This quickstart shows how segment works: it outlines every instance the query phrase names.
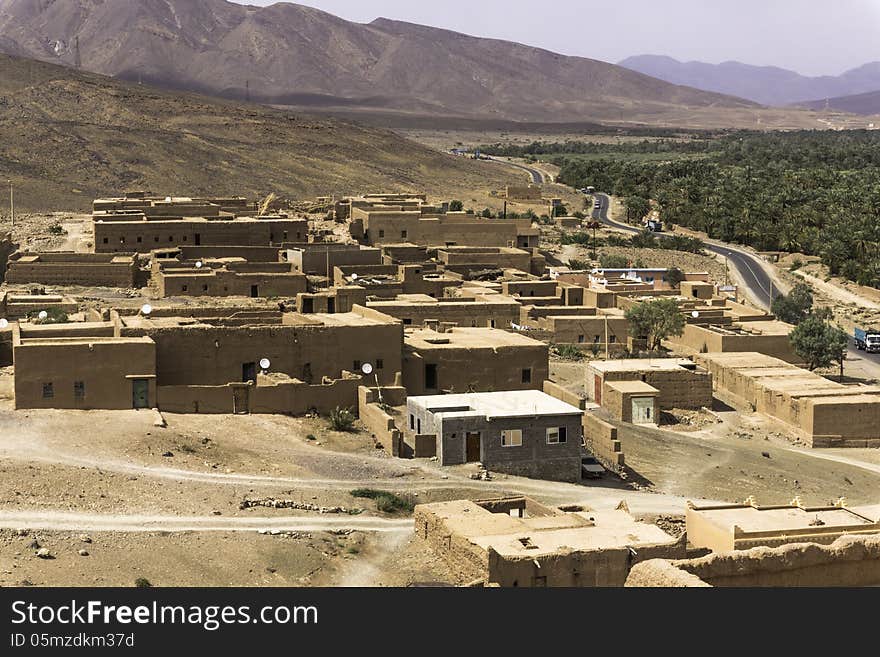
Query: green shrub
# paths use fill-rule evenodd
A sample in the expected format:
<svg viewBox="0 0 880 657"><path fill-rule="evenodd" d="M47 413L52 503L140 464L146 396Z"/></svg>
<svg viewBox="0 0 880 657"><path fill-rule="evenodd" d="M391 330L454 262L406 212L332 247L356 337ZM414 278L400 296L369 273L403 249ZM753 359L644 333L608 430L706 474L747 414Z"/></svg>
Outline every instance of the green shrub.
<svg viewBox="0 0 880 657"><path fill-rule="evenodd" d="M151 582L147 578L140 577L135 580L134 586L138 588L151 588L152 586Z"/></svg>
<svg viewBox="0 0 880 657"><path fill-rule="evenodd" d="M555 345L553 348L556 354L563 359L572 360L582 360L585 354L577 346L570 344L562 344L560 345Z"/></svg>
<svg viewBox="0 0 880 657"><path fill-rule="evenodd" d="M330 425L333 430L341 432L349 432L353 430L356 418L350 409L346 408L337 407L331 411L329 415Z"/></svg>
<svg viewBox="0 0 880 657"><path fill-rule="evenodd" d="M370 499L375 500L378 510L384 513L390 513L404 512L409 513L413 511L414 505L411 501L388 491L366 488L351 490L350 494L354 497Z"/></svg>

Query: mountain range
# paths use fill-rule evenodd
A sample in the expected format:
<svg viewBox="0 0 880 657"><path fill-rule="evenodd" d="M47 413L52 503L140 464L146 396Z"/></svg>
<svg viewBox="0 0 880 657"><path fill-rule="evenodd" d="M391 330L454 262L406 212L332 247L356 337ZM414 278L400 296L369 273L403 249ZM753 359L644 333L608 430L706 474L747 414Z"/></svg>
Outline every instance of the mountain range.
<svg viewBox="0 0 880 657"><path fill-rule="evenodd" d="M571 57L516 43L482 38L381 18L367 24L349 22L316 9L283 2L266 7L253 7L220 0L0 0L0 52L60 64L127 80L283 106L332 108L442 117L471 117L512 121L686 123L695 126L760 125L792 128L812 122L796 113L767 112L751 101L668 82L619 66L587 58Z"/></svg>
<svg viewBox="0 0 880 657"><path fill-rule="evenodd" d="M670 57L655 55L639 55L619 61L620 66L676 84L744 98L769 106L805 105L819 109L826 107L825 99L829 99L828 107L849 111L844 105L869 109L873 105L862 103L850 103L841 98L880 90L880 61L871 62L845 72L837 76L805 76L790 70L771 66L756 66L734 61L712 64L696 61L682 62ZM867 115L874 111L858 111Z"/></svg>

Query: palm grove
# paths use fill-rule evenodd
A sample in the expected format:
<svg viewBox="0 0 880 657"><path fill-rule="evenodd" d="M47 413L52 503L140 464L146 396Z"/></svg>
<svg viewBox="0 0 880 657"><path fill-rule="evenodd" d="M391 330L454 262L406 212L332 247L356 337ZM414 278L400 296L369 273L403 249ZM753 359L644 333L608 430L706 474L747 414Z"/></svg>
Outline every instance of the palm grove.
<svg viewBox="0 0 880 657"><path fill-rule="evenodd" d="M559 181L577 187L590 186L620 196L637 215L648 207L649 199L658 204L665 222L706 232L712 238L749 245L759 250L780 250L820 256L833 275L840 275L864 285L880 287L880 133L873 131L805 131L788 133L737 133L714 139L606 144L571 142L564 144L532 144L520 150L561 165ZM643 159L645 153L656 155L659 159Z"/></svg>

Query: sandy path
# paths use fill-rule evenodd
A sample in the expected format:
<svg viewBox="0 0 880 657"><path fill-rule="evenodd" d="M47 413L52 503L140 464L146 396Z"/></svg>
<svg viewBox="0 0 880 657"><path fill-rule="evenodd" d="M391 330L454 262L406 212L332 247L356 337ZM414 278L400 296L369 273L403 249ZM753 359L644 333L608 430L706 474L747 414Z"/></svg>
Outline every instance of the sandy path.
<svg viewBox="0 0 880 657"><path fill-rule="evenodd" d="M823 294L840 303L847 303L875 310L880 309L880 304L877 303L841 287L825 281L818 277L803 271L798 270L792 273L804 280Z"/></svg>
<svg viewBox="0 0 880 657"><path fill-rule="evenodd" d="M0 527L10 529L26 528L30 530L144 532L166 531L171 532L200 531L257 531L261 530L304 531L352 530L378 532L411 532L413 520L409 518L383 518L368 516L351 516L342 514L324 515L320 517L291 516L281 517L241 517L138 515L83 513L47 510L18 511L0 510Z"/></svg>

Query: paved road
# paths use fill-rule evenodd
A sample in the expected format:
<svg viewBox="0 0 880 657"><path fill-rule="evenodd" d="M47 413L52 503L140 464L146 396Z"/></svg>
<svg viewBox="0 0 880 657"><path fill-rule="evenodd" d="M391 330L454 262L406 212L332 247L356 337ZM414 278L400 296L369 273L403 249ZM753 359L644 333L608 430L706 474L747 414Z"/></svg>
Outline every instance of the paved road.
<svg viewBox="0 0 880 657"><path fill-rule="evenodd" d="M772 300L781 293L773 284L772 280L762 264L759 257L748 252L723 243L706 243L705 250L724 256L736 269L753 297L764 309L769 310ZM627 224L623 224L612 220L608 215L610 200L606 194L597 193L593 196L600 201L601 207L593 210L593 218L608 226L632 233L640 233L641 229ZM872 362L880 366L880 354L869 354L851 348L848 353L849 360L864 359ZM665 237L665 233L658 233L658 237Z"/></svg>
<svg viewBox="0 0 880 657"><path fill-rule="evenodd" d="M531 176L533 184L543 184L545 180L544 174L536 169L521 164L498 158L493 157L489 157L489 160L495 162L527 172Z"/></svg>
<svg viewBox="0 0 880 657"><path fill-rule="evenodd" d="M773 285L771 278L756 256L727 245L707 243L705 247L707 251L724 256L737 270L757 302L766 309L770 307L773 298L781 293ZM623 224L612 220L608 215L610 200L606 194L597 193L593 196L601 202L601 207L593 210L593 218L609 226L635 234L640 233L642 229L627 224ZM667 237L665 233L657 233L658 237Z"/></svg>

